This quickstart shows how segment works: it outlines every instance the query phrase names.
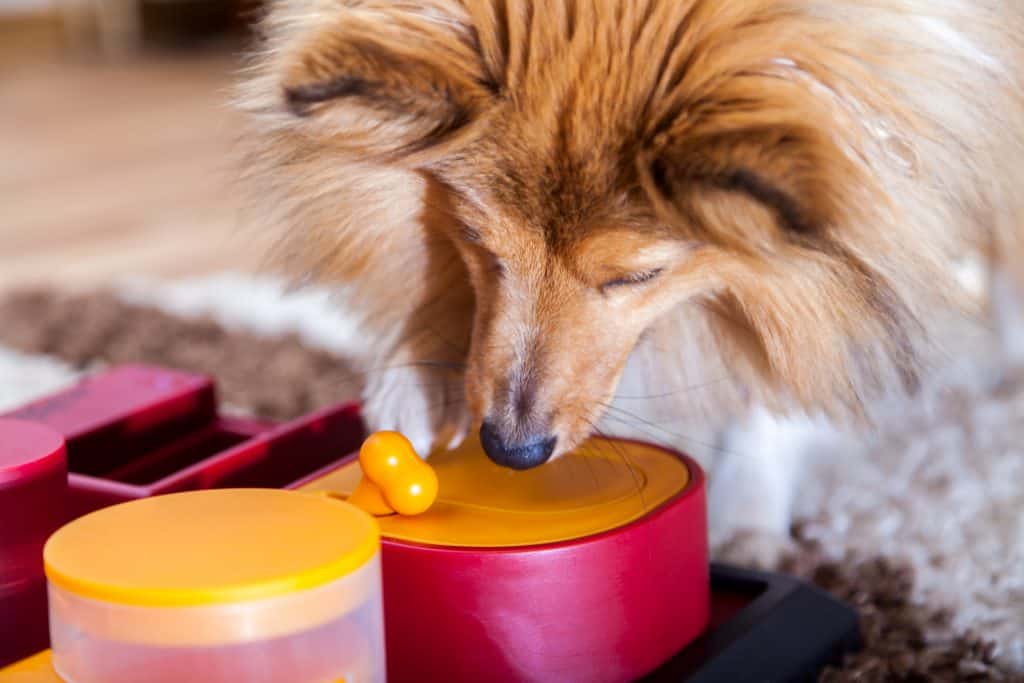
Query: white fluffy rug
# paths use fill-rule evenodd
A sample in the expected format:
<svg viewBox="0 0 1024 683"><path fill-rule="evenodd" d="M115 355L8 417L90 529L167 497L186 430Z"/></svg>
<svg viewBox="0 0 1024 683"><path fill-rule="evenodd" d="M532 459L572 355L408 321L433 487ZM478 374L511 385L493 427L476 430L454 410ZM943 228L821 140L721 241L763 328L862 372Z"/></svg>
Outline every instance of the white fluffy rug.
<svg viewBox="0 0 1024 683"><path fill-rule="evenodd" d="M883 555L908 561L916 570L914 598L924 605L950 608L954 632L973 632L998 643L998 655L1014 669L1024 669L1024 384L1018 379L1008 379L997 387L981 369L972 375L957 373L961 381L930 393L923 401L886 417L877 436L868 441L839 440L823 443L810 482L798 503L797 517L806 520L801 533L819 542L831 557Z"/></svg>
<svg viewBox="0 0 1024 683"><path fill-rule="evenodd" d="M916 404L892 408L883 419L875 436L868 441L830 437L814 445L813 484L805 487L797 504L802 539L819 543L823 554L839 562L880 555L909 562L917 574L911 599L920 606L950 609L952 622L936 626L932 640L970 631L995 642L998 659L1009 668L1024 672L1024 379L1002 376L997 362L979 357L964 364L938 388L930 389ZM181 317L207 316L227 327L261 335L297 334L304 344L338 354L360 343L352 325L329 306L323 293L289 294L277 281L226 274L212 278L175 283L130 282L117 290L124 300L149 305ZM27 355L0 347L0 411L74 381L78 372L59 359Z"/></svg>
<svg viewBox="0 0 1024 683"><path fill-rule="evenodd" d="M57 391L74 382L80 374L60 360L44 356L30 355L0 346L0 412L5 412L42 395Z"/></svg>

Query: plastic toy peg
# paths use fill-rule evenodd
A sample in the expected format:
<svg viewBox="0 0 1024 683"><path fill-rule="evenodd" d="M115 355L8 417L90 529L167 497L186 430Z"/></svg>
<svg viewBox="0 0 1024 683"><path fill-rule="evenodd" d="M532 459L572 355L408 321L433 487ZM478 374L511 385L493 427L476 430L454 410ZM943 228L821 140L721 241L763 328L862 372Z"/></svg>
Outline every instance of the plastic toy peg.
<svg viewBox="0 0 1024 683"><path fill-rule="evenodd" d="M396 513L409 516L421 514L429 509L437 498L438 480L433 468L419 457L408 440L398 432L382 431L370 435L364 442L360 450L359 463L364 476L347 501L376 516L382 516Z"/></svg>

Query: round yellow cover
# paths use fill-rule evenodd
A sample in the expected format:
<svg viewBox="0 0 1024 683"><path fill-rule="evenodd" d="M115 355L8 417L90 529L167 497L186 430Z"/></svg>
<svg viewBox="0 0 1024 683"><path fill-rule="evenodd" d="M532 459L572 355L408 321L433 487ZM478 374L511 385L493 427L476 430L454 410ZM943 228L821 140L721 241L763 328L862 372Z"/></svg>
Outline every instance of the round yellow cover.
<svg viewBox="0 0 1024 683"><path fill-rule="evenodd" d="M52 666L51 652L47 650L0 670L0 682L5 683L64 683L62 679L56 674Z"/></svg>
<svg viewBox="0 0 1024 683"><path fill-rule="evenodd" d="M44 549L45 573L51 582L75 594L108 602L153 606L177 606L227 603L271 597L317 586L347 575L373 557L379 548L379 528L374 518L353 506L299 492L264 489L236 489L179 493L139 500L102 509L67 524L51 536Z"/></svg>
<svg viewBox="0 0 1024 683"><path fill-rule="evenodd" d="M437 500L429 510L418 516L391 515L378 518L384 537L426 544L463 547L513 547L559 542L588 536L620 527L638 519L682 491L691 480L685 463L673 454L654 446L629 441L592 439L578 449L534 470L515 471L497 466L488 459L476 439L470 439L457 450L433 454L428 461L437 474L439 485ZM344 498L354 491L362 476L358 461L354 461L301 488Z"/></svg>

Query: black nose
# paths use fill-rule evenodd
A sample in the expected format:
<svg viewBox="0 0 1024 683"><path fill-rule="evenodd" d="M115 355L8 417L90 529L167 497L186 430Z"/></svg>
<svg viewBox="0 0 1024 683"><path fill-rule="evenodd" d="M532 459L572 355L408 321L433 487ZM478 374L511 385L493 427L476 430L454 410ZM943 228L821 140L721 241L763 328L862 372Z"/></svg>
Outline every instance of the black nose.
<svg viewBox="0 0 1024 683"><path fill-rule="evenodd" d="M511 444L489 421L484 421L481 428L480 435L482 445L489 458L498 465L517 470L524 470L539 466L547 461L552 455L556 442L556 437L543 438L519 444Z"/></svg>

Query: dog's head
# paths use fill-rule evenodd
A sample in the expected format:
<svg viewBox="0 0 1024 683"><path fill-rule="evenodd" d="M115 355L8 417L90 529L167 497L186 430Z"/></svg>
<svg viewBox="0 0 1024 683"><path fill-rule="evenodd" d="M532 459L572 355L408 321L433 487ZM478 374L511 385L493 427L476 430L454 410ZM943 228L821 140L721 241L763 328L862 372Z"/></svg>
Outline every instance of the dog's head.
<svg viewBox="0 0 1024 683"><path fill-rule="evenodd" d="M882 187L881 152L859 117L870 110L900 115L872 76L870 35L777 1L656 0L612 2L444 0L404 3L364 1L282 12L272 27L271 73L279 110L275 144L295 144L304 151L279 155L296 168L315 156L322 168L346 159L407 169L427 178L435 234L460 255L475 303L466 358L466 395L491 458L514 468L531 467L573 447L590 434L638 340L665 316L691 317L714 333L714 352L727 354L730 371L761 393L812 406L857 408L864 378L884 357L910 385L914 366L908 330L914 319L897 279L910 272L915 278L934 260L933 247L896 219L900 207Z"/></svg>

